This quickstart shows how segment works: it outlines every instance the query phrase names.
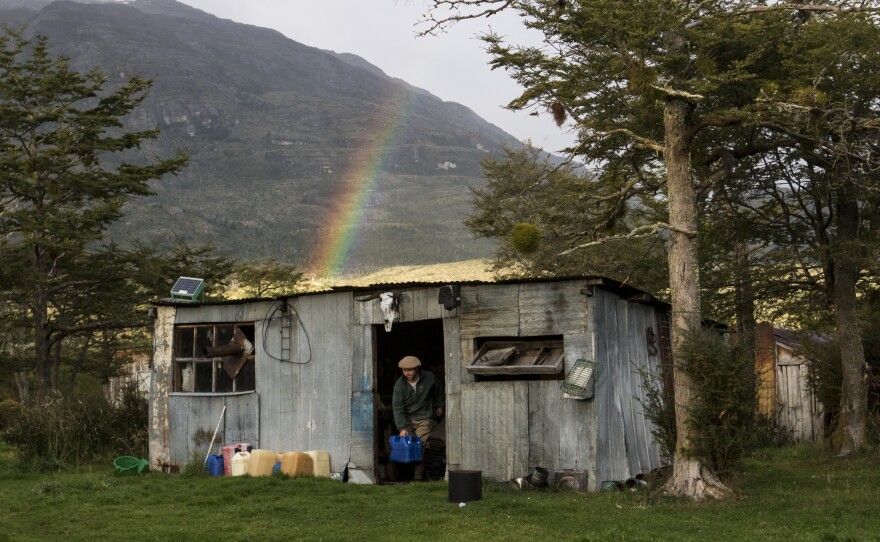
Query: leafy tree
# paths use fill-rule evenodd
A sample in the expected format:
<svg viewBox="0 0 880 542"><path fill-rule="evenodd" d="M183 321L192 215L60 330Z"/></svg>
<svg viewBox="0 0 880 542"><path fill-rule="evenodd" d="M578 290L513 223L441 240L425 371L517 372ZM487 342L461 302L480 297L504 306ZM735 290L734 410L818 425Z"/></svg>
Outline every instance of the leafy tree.
<svg viewBox="0 0 880 542"><path fill-rule="evenodd" d="M838 414L834 441L840 455L846 455L865 446L868 383L863 328L871 322L859 317L859 306L864 294L877 290L876 264L880 243L875 231L880 220L880 179L872 169L872 157L866 157L851 145L847 145L848 160L836 153L827 153L819 148L778 155L755 175L759 182L753 192L753 201L765 201L758 209L753 208L756 231L767 239L771 230L773 241L757 262L773 272L772 279L781 299L788 298L816 308L814 315L825 315L826 322L833 324L840 361L840 404L826 406ZM802 307L790 311L795 314L804 312Z"/></svg>
<svg viewBox="0 0 880 542"><path fill-rule="evenodd" d="M112 325L119 328L129 324L108 313L116 310L115 299L108 299L102 287L120 276L121 269L131 269L129 256L107 244L96 250L108 225L121 217L123 204L130 197L151 194L148 181L179 172L188 159L182 153L170 159L145 160L132 157L141 143L158 135L156 130L126 131L121 120L140 104L152 83L135 76L113 90L105 89L106 77L97 70L82 75L71 70L67 58L50 56L46 38L25 39L21 32L7 31L0 39L0 257L4 263L0 281L11 301L24 301L32 331L38 391L45 393L58 382L53 377L53 360L61 357L61 341L64 337Z"/></svg>
<svg viewBox="0 0 880 542"><path fill-rule="evenodd" d="M649 238L630 238L631 230L640 226L651 226L657 219L658 208L655 201L642 201L637 205L630 205L625 212L609 212L594 202L606 188L582 168L550 164L545 154L534 148L517 150L506 149L500 158L491 157L484 159L483 166L486 186L473 189L475 212L464 222L476 235L499 240L499 246L493 264L494 271L501 274L538 276L550 274L558 276L591 274L619 278L655 292L664 290L669 286L660 232ZM572 249L599 240L603 241L579 250Z"/></svg>
<svg viewBox="0 0 880 542"><path fill-rule="evenodd" d="M281 263L273 259L261 259L238 264L235 268L234 279L243 290L246 296L260 298L280 295L294 292L297 284L302 276L302 272L297 272L294 265Z"/></svg>
<svg viewBox="0 0 880 542"><path fill-rule="evenodd" d="M818 49L837 48L840 55L857 54L844 39L827 43L815 42L813 28L832 26L870 37L874 25L875 2L828 1L824 6L797 2L652 0L629 1L609 0L435 0L425 32L433 32L454 21L490 16L502 9L515 9L525 25L543 35L543 47L510 46L497 34L484 35L494 68L503 68L523 87L523 94L508 104L512 110L548 108L559 125L570 120L579 134L577 145L567 150L600 167L598 177L603 185L618 188L596 202L610 210L626 210L625 201L640 193L665 198L669 218L661 226L668 231L668 263L672 309L671 329L674 355L701 324L700 279L698 268L698 197L723 185L732 162L817 139L811 134L852 134L874 130L872 117L853 117L851 122L841 125L833 113L837 105L823 104L818 83L828 78L827 65L812 62ZM693 452L697 429L688 420L701 391L676 360L674 368L677 442L672 475L665 487L668 493L696 498L725 496L727 489ZM659 186L650 181L663 179Z"/></svg>

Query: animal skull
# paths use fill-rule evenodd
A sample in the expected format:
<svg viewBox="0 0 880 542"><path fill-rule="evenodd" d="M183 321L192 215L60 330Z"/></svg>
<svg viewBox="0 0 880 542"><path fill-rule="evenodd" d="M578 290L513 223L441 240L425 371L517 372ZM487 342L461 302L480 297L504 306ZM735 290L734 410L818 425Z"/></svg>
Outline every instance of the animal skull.
<svg viewBox="0 0 880 542"><path fill-rule="evenodd" d="M393 293L389 292L380 294L380 307L384 315L384 327L386 332L390 332L393 324L395 320L399 319L400 315L399 310L399 299L395 298Z"/></svg>

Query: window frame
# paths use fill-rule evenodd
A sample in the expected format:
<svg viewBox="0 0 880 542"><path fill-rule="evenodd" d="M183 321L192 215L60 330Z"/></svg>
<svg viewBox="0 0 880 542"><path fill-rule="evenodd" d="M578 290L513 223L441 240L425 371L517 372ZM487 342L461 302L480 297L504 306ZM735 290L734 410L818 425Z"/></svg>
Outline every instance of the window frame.
<svg viewBox="0 0 880 542"><path fill-rule="evenodd" d="M253 341L255 327L253 322L230 323L226 322L180 324L174 325L172 355L172 393L195 394L231 394L252 392L256 390L256 377L255 354L251 352L246 362L234 379L229 379L223 368L224 361L230 357L208 357L202 353L202 348L220 346L228 343L238 328ZM210 385L206 385L207 375L210 370ZM186 336L188 330L192 330L190 336Z"/></svg>
<svg viewBox="0 0 880 542"><path fill-rule="evenodd" d="M467 372L482 380L488 377L525 378L560 379L564 377L565 351L563 336L548 336L530 337L491 337L475 339L475 353L466 367ZM483 365L479 362L483 356L493 351L500 351L512 347L517 348L517 353L503 363L496 365Z"/></svg>

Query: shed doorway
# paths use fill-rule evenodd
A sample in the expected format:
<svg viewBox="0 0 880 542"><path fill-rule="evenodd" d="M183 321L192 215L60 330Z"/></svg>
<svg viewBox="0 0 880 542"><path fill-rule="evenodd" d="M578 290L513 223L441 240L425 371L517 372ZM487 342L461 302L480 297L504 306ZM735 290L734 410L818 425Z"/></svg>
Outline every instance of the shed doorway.
<svg viewBox="0 0 880 542"><path fill-rule="evenodd" d="M390 450L389 438L397 433L392 410L393 386L402 373L397 365L401 358L410 355L418 357L423 369L433 373L438 383L445 388L445 360L443 327L442 318L412 322L395 322L390 332L386 332L382 325L373 326L376 346L374 360L376 372L376 414L375 419L377 483L407 482L413 480L413 465L389 462ZM445 474L445 411L442 419L436 420L431 439L431 446L425 450L425 473L428 479L441 479Z"/></svg>

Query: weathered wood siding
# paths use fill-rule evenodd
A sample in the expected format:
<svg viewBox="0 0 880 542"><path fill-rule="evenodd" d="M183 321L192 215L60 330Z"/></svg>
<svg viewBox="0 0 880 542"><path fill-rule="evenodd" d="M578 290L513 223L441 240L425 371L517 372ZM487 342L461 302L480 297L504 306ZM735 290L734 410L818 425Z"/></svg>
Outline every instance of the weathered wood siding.
<svg viewBox="0 0 880 542"><path fill-rule="evenodd" d="M483 476L500 480L507 480L528 474L529 460L528 420L529 416L528 381L513 382L488 382L468 384L461 390L462 434L461 468L468 470L481 470Z"/></svg>
<svg viewBox="0 0 880 542"><path fill-rule="evenodd" d="M255 322L265 317L273 302L265 302L222 305L204 305L172 307L159 307L154 340L153 373L151 381L150 414L150 459L152 468L167 470L185 466L195 452L205 456L224 404L227 409L215 442L214 453L218 453L218 447L235 442L246 442L258 448L260 442L259 427L259 395L254 392L239 394L184 394L171 392L174 325L185 324Z"/></svg>
<svg viewBox="0 0 880 542"><path fill-rule="evenodd" d="M602 479L623 479L659 465L659 457L639 402L643 395L639 369L658 370L659 355L648 355L645 329L658 326L653 307L625 301L608 291L593 287L593 297L586 296L584 280L539 283L462 285L462 306L449 312L437 303L437 287L400 291L400 322L443 319L445 361L447 462L449 469L476 469L491 478L503 480L526 475L538 466L554 471L575 471L587 474L587 489L595 490ZM246 441L267 450L328 450L333 472L353 465L367 481L374 480L376 326L384 322L378 299L357 301L369 293L336 292L291 298L287 315L279 314L275 301L179 308L165 319L177 324L255 322L256 392L226 395L173 394L166 402L171 435L161 437L161 420L151 421L151 451L155 432L157 445L171 441L173 460L185 463L193 452L205 448L224 404L229 406L221 428L223 442ZM589 401L563 397L560 380L477 381L465 370L474 354L477 338L557 336L563 336L566 373L577 359L595 360L598 365L595 397ZM170 328L163 336L156 329L162 381L170 386Z"/></svg>
<svg viewBox="0 0 880 542"><path fill-rule="evenodd" d="M262 448L283 451L325 450L329 452L332 472L342 471L349 460L352 448L353 346L353 298L350 292L302 296L288 300L293 314L291 325L291 360L280 360L281 335L263 320L256 322L257 363L256 372L257 391L260 397L260 440ZM365 429L358 426L357 433L362 436Z"/></svg>
<svg viewBox="0 0 880 542"><path fill-rule="evenodd" d="M203 460L208 451L214 431L220 420L220 426L212 451L219 454L222 446L243 441L259 449L258 419L259 403L257 394L253 392L235 394L171 394L169 404L169 417L171 432L171 441L170 456L171 464L183 467L191 460L194 454ZM226 405L226 412L221 421L224 405Z"/></svg>
<svg viewBox="0 0 880 542"><path fill-rule="evenodd" d="M587 473L588 487L595 489L595 460L596 440L595 407L593 402L564 398L558 380L476 382L465 368L474 355L475 339L479 337L518 337L562 335L565 348L566 370L578 358L593 359L592 329L587 325L589 312L587 298L580 292L584 285L581 280L510 285L462 286L462 303L458 317L446 318L444 327L450 354L446 374L448 416L447 423L447 461L450 469L473 469L483 471L484 476L500 480L507 480L528 474L533 467L540 466L554 471L573 470Z"/></svg>
<svg viewBox="0 0 880 542"><path fill-rule="evenodd" d="M597 411L598 437L596 453L598 459L597 470L599 482L606 480L623 480L641 473L645 473L660 465L659 453L651 433L651 425L644 415L641 404L645 397L640 373L646 371L660 375L660 354L648 355L646 331L649 326L658 332L655 308L649 305L629 302L606 290L597 287L593 297L596 338L597 383L595 400Z"/></svg>
<svg viewBox="0 0 880 542"><path fill-rule="evenodd" d="M824 410L822 404L817 401L814 395L807 387L807 367L781 348L776 368L776 393L777 423L783 428L791 432L793 437L798 441L817 442L822 441L824 434Z"/></svg>
<svg viewBox="0 0 880 542"><path fill-rule="evenodd" d="M758 412L769 418L775 415L777 407L776 401L777 375L776 367L777 349L773 325L768 322L762 322L757 324L755 331L755 369L758 380L757 390Z"/></svg>
<svg viewBox="0 0 880 542"><path fill-rule="evenodd" d="M270 301L262 301L237 304L211 305L203 305L191 307L179 307L176 314L175 324L221 323L229 323L252 322L263 319L276 302Z"/></svg>
<svg viewBox="0 0 880 542"><path fill-rule="evenodd" d="M446 412L445 416L446 430L446 460L448 469L457 470L461 469L461 437L462 419L461 396L462 384L473 380L466 370L462 360L465 353L461 348L460 327L460 321L458 317L458 308L451 311L444 311L443 325L444 333L444 351L446 356L445 373Z"/></svg>
<svg viewBox="0 0 880 542"><path fill-rule="evenodd" d="M435 287L401 291L397 289L393 290L384 290L378 289L373 293L378 294L384 291L391 291L400 294L398 308L401 322L411 322L442 318L446 312L438 302L438 288ZM384 321L384 316L381 310L379 298L366 301L355 301L355 307L357 323L361 325L382 325ZM354 298L369 297L370 293L358 293Z"/></svg>
<svg viewBox="0 0 880 542"><path fill-rule="evenodd" d="M170 468L171 427L169 417L169 394L171 390L173 347L173 324L176 317L176 307L158 307L154 328L153 348L151 362L151 371L149 405L148 438L150 468L154 470L164 470Z"/></svg>

